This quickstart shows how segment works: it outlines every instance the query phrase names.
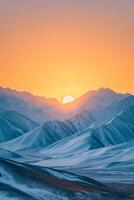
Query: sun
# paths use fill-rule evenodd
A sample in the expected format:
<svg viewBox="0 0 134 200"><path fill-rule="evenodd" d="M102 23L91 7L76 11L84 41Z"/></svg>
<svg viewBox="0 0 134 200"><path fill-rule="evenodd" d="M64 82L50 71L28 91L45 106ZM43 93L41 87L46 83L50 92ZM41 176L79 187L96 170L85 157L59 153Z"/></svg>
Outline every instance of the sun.
<svg viewBox="0 0 134 200"><path fill-rule="evenodd" d="M74 101L75 98L74 97L70 95L65 95L67 96L64 96L62 100L63 104L69 103Z"/></svg>

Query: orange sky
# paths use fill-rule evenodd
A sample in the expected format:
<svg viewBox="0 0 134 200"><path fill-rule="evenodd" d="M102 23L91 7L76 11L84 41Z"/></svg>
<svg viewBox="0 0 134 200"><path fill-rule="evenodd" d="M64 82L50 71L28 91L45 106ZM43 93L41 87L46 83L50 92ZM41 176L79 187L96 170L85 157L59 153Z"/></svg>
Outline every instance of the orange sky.
<svg viewBox="0 0 134 200"><path fill-rule="evenodd" d="M0 86L15 88L19 90L26 90L39 95L61 99L64 95L69 94L77 97L89 90L101 87L110 87L116 91L125 92L130 92L134 93L134 32L134 1L128 0L115 0L111 1L99 0L89 1L91 0L70 0L66 1L60 0L5 0L0 2Z"/></svg>

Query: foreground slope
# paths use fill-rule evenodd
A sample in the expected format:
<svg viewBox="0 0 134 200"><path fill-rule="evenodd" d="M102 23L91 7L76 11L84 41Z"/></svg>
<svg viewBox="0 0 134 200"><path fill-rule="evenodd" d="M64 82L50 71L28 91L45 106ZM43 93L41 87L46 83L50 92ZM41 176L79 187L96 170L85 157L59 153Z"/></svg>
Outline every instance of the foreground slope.
<svg viewBox="0 0 134 200"><path fill-rule="evenodd" d="M13 198L11 199L21 200L19 199L28 200L53 200L57 199L62 200L75 200L73 199L83 200L87 199L92 200L97 200L101 199L106 200L129 200L134 195L130 191L121 193L117 191L113 188L99 182L93 179L63 170L58 170L36 166L28 165L24 163L20 163L9 160L8 159L0 158L0 189L1 187L0 193L0 197L4 200Z"/></svg>

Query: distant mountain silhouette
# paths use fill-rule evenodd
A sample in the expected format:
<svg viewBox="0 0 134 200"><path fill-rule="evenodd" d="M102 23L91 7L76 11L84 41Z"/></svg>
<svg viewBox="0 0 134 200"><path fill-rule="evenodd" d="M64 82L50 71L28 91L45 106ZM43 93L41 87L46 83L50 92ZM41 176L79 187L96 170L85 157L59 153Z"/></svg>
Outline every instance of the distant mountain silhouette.
<svg viewBox="0 0 134 200"><path fill-rule="evenodd" d="M108 88L101 88L97 91L93 90L88 92L77 99L74 102L66 104L62 104L58 101L55 99L48 98L32 95L31 93L25 92L18 92L18 91L7 88L2 88L1 86L0 91L0 111L1 113L5 111L15 111L20 113L26 116L32 120L37 122L40 123L51 120L64 120L68 118L71 118L76 115L84 111L91 111L98 108L103 108L121 100L127 96L130 96L127 94L119 94L115 92Z"/></svg>

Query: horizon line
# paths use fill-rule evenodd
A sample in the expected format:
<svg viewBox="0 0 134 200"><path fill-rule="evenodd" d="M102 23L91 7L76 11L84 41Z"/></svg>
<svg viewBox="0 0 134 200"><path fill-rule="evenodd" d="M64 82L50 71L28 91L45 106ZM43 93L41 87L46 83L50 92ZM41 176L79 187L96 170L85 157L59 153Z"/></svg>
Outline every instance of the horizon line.
<svg viewBox="0 0 134 200"><path fill-rule="evenodd" d="M69 94L64 94L60 99L55 97L51 97L53 96L49 97L44 95L34 93L34 92L28 90L24 90L18 89L12 87L6 86L1 86L0 84L0 89L11 90L15 92L24 93L28 93L28 94L33 96L36 97L42 97L47 99L48 100L55 100L59 102L60 103L62 103L62 98L67 95ZM99 88L95 89L88 90L79 96L77 97L74 96L75 100L74 98L74 101L78 99L84 95L85 95L90 92L102 90L110 90L118 94L124 94L133 95L133 93L126 92L124 93L125 92L120 92L113 89L109 87L97 87Z"/></svg>

